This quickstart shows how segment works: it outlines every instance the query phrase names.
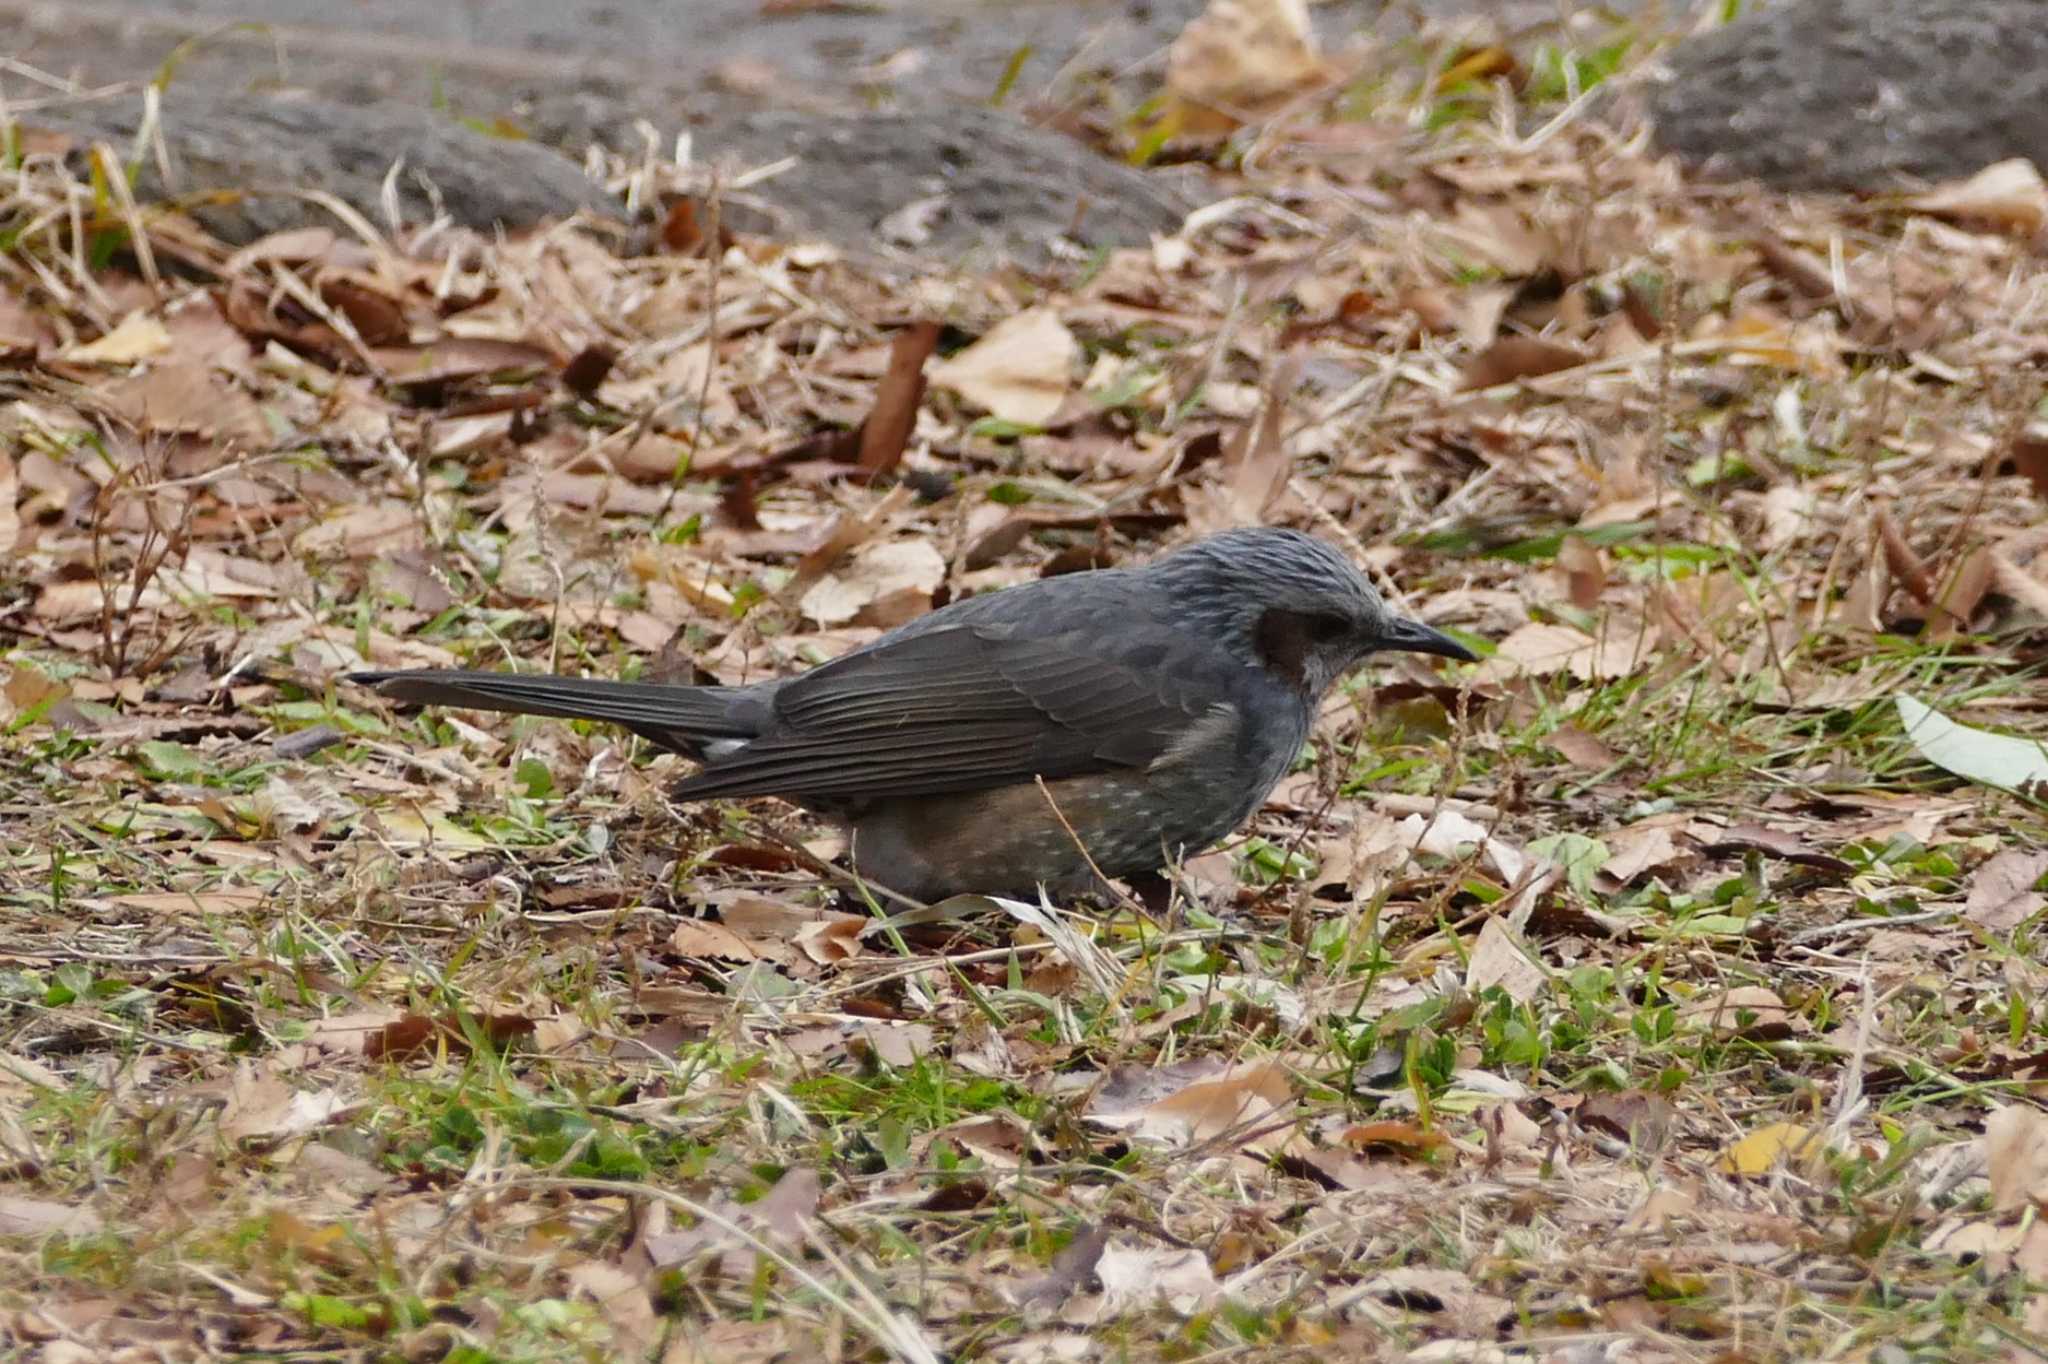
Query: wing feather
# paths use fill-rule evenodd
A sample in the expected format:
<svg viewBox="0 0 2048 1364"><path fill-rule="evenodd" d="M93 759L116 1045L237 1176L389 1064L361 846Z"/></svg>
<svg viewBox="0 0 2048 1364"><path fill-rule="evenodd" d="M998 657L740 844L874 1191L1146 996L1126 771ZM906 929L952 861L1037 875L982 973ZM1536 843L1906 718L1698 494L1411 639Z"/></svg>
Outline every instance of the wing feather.
<svg viewBox="0 0 2048 1364"><path fill-rule="evenodd" d="M772 795L830 803L884 796L940 794L1148 765L1163 755L1211 701L1190 702L1168 670L1136 670L1119 663L1099 630L1077 630L1046 638L1024 638L1000 623L969 622L913 635L833 661L786 683L775 694L772 716L759 735L678 785L677 797Z"/></svg>

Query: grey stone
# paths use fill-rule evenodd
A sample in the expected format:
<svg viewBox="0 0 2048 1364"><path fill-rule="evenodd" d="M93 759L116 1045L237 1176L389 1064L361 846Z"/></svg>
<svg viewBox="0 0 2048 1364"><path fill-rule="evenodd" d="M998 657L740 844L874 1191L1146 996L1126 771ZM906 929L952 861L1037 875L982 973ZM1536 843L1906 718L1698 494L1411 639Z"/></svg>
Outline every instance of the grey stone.
<svg viewBox="0 0 2048 1364"><path fill-rule="evenodd" d="M1754 178L1784 189L1878 190L1909 182L1963 177L1999 160L2023 156L2048 167L2048 5L2040 0L1788 0L1680 45L1670 60L1671 79L1649 96L1657 142L1710 174Z"/></svg>
<svg viewBox="0 0 2048 1364"><path fill-rule="evenodd" d="M531 142L490 137L431 109L394 102L350 104L309 99L215 94L173 86L163 101L162 126L171 169L167 181L149 156L137 192L146 199L187 196L192 214L225 242L245 243L267 234L313 223L333 225L332 215L301 192L326 191L381 225L383 186L394 161L404 163L396 182L401 214L409 223L429 220L438 208L459 223L482 230L525 227L587 208L617 216L620 205L565 156ZM125 157L142 114L140 101L82 103L61 113L25 113L22 125L65 133L83 148L104 139Z"/></svg>
<svg viewBox="0 0 2048 1364"><path fill-rule="evenodd" d="M794 156L799 163L784 176L761 183L751 194L792 232L812 232L843 243L953 258L983 254L1040 263L1059 239L1087 248L1105 245L1142 245L1152 233L1172 231L1193 204L1170 180L1104 157L1073 138L1028 124L998 110L965 106L944 112L854 115L767 111L714 119L693 132L696 155L714 163L731 156L744 166Z"/></svg>

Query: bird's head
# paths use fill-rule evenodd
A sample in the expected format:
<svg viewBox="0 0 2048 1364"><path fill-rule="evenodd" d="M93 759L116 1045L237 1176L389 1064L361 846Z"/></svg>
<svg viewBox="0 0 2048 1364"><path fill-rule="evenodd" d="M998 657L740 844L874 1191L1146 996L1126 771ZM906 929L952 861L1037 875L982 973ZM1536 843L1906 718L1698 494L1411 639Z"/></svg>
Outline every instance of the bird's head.
<svg viewBox="0 0 2048 1364"><path fill-rule="evenodd" d="M1289 529L1248 528L1215 534L1164 557L1147 570L1164 580L1182 608L1219 626L1238 649L1313 698L1321 696L1337 678L1372 652L1391 651L1431 653L1470 662L1477 656L1449 635L1391 610L1361 571L1336 549L1321 539Z"/></svg>

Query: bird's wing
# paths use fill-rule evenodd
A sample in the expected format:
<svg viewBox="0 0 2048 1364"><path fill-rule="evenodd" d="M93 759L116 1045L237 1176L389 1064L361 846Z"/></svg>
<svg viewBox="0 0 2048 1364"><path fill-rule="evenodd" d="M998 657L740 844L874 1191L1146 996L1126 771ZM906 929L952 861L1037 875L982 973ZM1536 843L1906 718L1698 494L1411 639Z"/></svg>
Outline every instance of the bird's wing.
<svg viewBox="0 0 2048 1364"><path fill-rule="evenodd" d="M774 795L831 802L876 797L938 794L1142 766L1163 757L1216 697L1194 698L1174 668L1142 666L1172 649L1158 646L1145 656L1124 640L1105 648L1099 631L1081 630L1048 637L1023 637L1001 623L972 622L910 635L833 661L780 686L762 733L677 786L678 797Z"/></svg>

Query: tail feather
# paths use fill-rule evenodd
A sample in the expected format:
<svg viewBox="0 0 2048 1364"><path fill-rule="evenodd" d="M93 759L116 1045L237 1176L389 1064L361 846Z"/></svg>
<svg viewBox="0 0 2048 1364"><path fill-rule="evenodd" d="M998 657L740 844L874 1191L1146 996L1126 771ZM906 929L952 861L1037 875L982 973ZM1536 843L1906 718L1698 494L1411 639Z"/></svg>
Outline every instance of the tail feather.
<svg viewBox="0 0 2048 1364"><path fill-rule="evenodd" d="M758 719L741 699L742 688L662 685L553 675L442 669L350 673L347 680L371 687L387 698L403 702L565 718L597 720L617 724L686 756L701 757L704 741L725 738L746 739L757 733Z"/></svg>

